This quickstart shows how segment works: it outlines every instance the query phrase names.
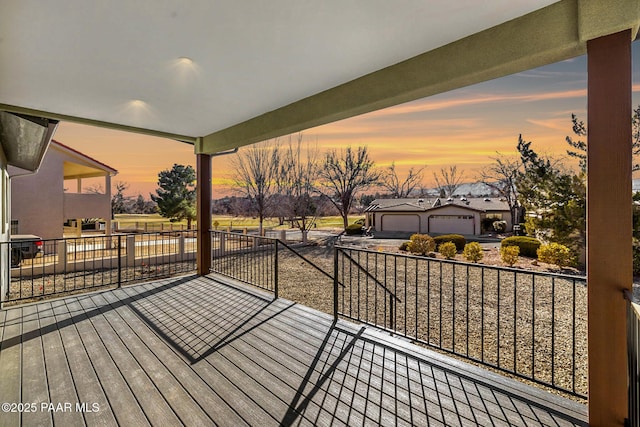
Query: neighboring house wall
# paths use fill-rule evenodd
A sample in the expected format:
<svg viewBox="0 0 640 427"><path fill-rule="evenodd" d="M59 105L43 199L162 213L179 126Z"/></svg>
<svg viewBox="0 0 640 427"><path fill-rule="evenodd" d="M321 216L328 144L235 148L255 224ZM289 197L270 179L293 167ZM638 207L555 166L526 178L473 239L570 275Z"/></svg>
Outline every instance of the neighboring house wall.
<svg viewBox="0 0 640 427"><path fill-rule="evenodd" d="M96 166L97 162L56 142L52 142L37 173L21 175L19 171L11 179L12 198L11 211L11 218L18 221L18 234L34 234L46 239L62 238L64 230L63 223L68 219L101 218L107 221L107 235L111 232L110 226L111 214L110 172L116 172L110 169L101 170L102 165ZM105 194L83 193L74 193L79 184L76 178L65 181L65 163L68 168L76 164L82 167L90 166L89 175L103 174Z"/></svg>
<svg viewBox="0 0 640 427"><path fill-rule="evenodd" d="M63 167L64 160L62 154L50 148L46 154L37 174L17 175L11 178L12 201L11 206L11 218L18 220L18 234L33 234L46 239L58 238L62 237L62 233L64 218L63 200L62 196L64 188Z"/></svg>
<svg viewBox="0 0 640 427"><path fill-rule="evenodd" d="M0 252L0 263L3 272L0 276L0 301L5 297L8 287L8 274L4 274L5 268L10 265L9 254L10 251L5 249L4 245L9 241L10 227L10 182L7 170L7 161L1 145L0 148L0 234L0 245L2 249Z"/></svg>
<svg viewBox="0 0 640 427"><path fill-rule="evenodd" d="M455 202L437 201L419 204L414 200L402 200L385 199L374 201L366 215L367 221L367 226L373 226L378 236L391 237L415 233L434 234L444 234L453 233L467 235L478 235L482 233L481 220L486 216L492 216L507 222L507 231L512 231L512 224L511 215L507 208L503 209L484 209L488 206L495 206L500 204L495 200L481 199L459 200Z"/></svg>

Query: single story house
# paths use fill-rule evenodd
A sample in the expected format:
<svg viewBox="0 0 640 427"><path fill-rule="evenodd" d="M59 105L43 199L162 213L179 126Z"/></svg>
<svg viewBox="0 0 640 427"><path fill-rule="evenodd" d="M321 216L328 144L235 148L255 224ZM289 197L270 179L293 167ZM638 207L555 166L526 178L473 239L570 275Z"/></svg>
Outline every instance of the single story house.
<svg viewBox="0 0 640 427"><path fill-rule="evenodd" d="M75 225L75 234L80 234L82 219L91 218L104 220L106 234L111 234L111 177L117 174L117 170L55 140L52 140L36 173L30 172L11 167L9 171L11 186L11 234L34 234L46 239L63 238L64 223L70 219ZM101 188L102 192L83 192L83 180L99 178L100 183L95 188Z"/></svg>
<svg viewBox="0 0 640 427"><path fill-rule="evenodd" d="M511 231L513 227L512 214L508 205L504 199L496 198L464 198L408 199L375 199L365 211L366 215L366 227L372 227L376 232L376 236L398 236L406 234L420 233L433 235L454 233L465 235L479 235L483 232L481 223L484 218L493 218L498 221L505 221L507 231Z"/></svg>

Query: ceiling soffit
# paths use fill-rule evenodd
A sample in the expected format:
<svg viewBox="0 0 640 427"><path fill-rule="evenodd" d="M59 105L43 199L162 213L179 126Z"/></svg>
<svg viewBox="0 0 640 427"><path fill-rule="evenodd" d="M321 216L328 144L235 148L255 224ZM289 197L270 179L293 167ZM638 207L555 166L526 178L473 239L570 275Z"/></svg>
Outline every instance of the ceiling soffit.
<svg viewBox="0 0 640 427"><path fill-rule="evenodd" d="M196 142L196 153L213 153L287 134L384 108L560 61L585 54L587 40L631 28L635 39L640 21L640 3L636 0L564 0L541 9L354 80L204 137Z"/></svg>

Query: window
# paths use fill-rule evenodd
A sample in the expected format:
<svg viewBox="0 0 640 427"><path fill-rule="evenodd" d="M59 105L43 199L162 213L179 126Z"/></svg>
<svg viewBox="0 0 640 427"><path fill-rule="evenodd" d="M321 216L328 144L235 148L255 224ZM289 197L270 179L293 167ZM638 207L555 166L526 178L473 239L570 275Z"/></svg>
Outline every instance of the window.
<svg viewBox="0 0 640 427"><path fill-rule="evenodd" d="M11 225L10 234L15 235L15 234L19 234L19 221L17 220L11 220Z"/></svg>

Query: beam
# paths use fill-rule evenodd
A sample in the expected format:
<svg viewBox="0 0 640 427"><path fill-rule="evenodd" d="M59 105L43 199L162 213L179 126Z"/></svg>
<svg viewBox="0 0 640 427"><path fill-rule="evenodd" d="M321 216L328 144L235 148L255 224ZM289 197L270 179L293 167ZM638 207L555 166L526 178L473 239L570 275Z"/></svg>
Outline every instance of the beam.
<svg viewBox="0 0 640 427"><path fill-rule="evenodd" d="M448 91L567 59L586 53L586 39L634 28L630 37L634 37L640 20L640 3L636 0L617 0L613 6L610 0L563 0L531 13L343 84L206 136L195 147L196 153L213 153L257 142Z"/></svg>
<svg viewBox="0 0 640 427"><path fill-rule="evenodd" d="M141 128L115 123L102 121L75 116L67 115L21 107L5 104L0 104L0 111L4 111L56 120L76 123L86 125L105 128L115 130L171 139L191 144L195 143L197 139L196 137L171 133L157 130Z"/></svg>
<svg viewBox="0 0 640 427"><path fill-rule="evenodd" d="M632 166L631 129L631 37L628 30L588 41L588 106L587 261L588 295L589 421L592 426L622 426L627 415L627 371L625 302L623 298L623 289L632 290L632 196L631 173Z"/></svg>
<svg viewBox="0 0 640 427"><path fill-rule="evenodd" d="M211 191L212 185L211 156L207 154L196 154L196 161L197 185L196 183L197 199L197 271L200 276L209 274L211 265L211 254L212 256L210 231L211 227Z"/></svg>

